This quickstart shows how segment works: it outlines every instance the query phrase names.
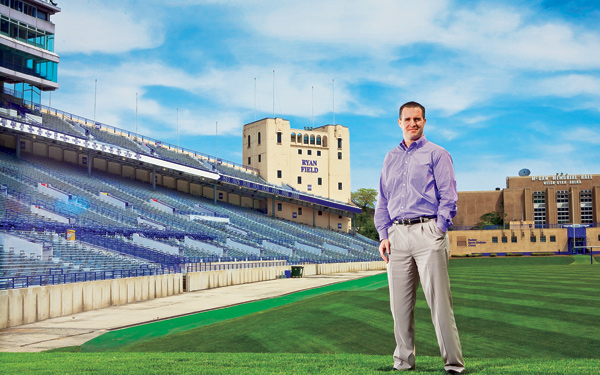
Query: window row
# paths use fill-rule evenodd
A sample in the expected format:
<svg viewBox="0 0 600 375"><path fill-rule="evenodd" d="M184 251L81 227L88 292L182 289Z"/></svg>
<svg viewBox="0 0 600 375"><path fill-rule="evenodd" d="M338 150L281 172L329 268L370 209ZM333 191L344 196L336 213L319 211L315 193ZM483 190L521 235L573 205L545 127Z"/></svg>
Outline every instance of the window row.
<svg viewBox="0 0 600 375"><path fill-rule="evenodd" d="M54 82L57 82L57 63L10 48L0 44L0 66L25 74L30 75Z"/></svg>
<svg viewBox="0 0 600 375"><path fill-rule="evenodd" d="M250 148L251 146L251 135L248 135L247 138L247 148ZM260 145L261 145L261 134L262 133L258 132L257 137L257 144Z"/></svg>
<svg viewBox="0 0 600 375"><path fill-rule="evenodd" d="M309 150L305 150L307 151L307 155L312 155L312 150L308 149ZM298 154L301 155L303 154L303 150L302 149L298 149ZM317 156L321 156L321 150L317 150L316 154Z"/></svg>
<svg viewBox="0 0 600 375"><path fill-rule="evenodd" d="M315 135L303 134L299 133L297 134L293 132L291 134L291 140L290 138L291 143L303 144L307 144L320 146L327 147L328 142L327 141L327 136L322 137L319 135L315 137Z"/></svg>
<svg viewBox="0 0 600 375"><path fill-rule="evenodd" d="M13 20L5 16L1 16L0 21L0 33L12 38L33 46L54 52L54 35L48 32L35 28L35 27L19 21Z"/></svg>
<svg viewBox="0 0 600 375"><path fill-rule="evenodd" d="M539 237L540 241L539 242L543 243L547 242L547 238L544 234ZM511 243L516 243L519 241L518 240L517 236L511 236L510 239L511 239ZM549 242L556 242L556 236L554 235L550 235L549 238ZM535 235L531 235L530 238L530 242L537 242L537 238ZM502 236L501 239L502 243L508 243L508 237L506 236ZM498 243L498 237L496 236L492 236L492 243Z"/></svg>
<svg viewBox="0 0 600 375"><path fill-rule="evenodd" d="M23 13L30 16L44 20L49 21L48 13L44 11L37 8L36 6L24 3L23 1L17 0L0 0L0 4L6 6Z"/></svg>

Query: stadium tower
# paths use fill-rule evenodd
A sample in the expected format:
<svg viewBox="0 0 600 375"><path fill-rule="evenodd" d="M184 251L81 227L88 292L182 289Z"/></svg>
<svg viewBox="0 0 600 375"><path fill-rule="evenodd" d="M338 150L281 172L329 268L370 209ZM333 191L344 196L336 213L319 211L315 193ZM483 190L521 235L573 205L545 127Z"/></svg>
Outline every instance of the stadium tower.
<svg viewBox="0 0 600 375"><path fill-rule="evenodd" d="M51 16L61 11L56 3L49 0L0 0L0 78L2 101L16 106L15 110L19 111L24 104L41 104L41 91L53 91L58 89L57 76L57 68L59 61L59 57L54 51L54 40L55 26L50 20Z"/></svg>

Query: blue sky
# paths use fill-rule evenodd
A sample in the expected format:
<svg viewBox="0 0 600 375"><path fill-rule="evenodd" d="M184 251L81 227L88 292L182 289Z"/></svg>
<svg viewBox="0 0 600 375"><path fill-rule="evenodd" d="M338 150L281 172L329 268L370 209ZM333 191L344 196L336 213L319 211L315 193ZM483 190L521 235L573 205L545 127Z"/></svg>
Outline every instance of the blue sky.
<svg viewBox="0 0 600 375"><path fill-rule="evenodd" d="M213 155L217 152L215 129L218 122L218 157L241 163L242 125L272 115L290 120L293 129L335 122L350 127L352 188L377 188L380 169L386 152L402 140L397 121L399 104L414 99L427 107L426 138L445 147L453 157L459 191L488 190L505 186L505 178L526 167L535 175L600 173L600 6L594 1L444 1L346 1L160 0L60 0L61 13L56 15L56 52L62 57L59 66L59 90L42 98L42 103L92 119L94 115L94 86L97 79L96 120L135 132L136 92L138 96L138 127L141 134Z"/></svg>

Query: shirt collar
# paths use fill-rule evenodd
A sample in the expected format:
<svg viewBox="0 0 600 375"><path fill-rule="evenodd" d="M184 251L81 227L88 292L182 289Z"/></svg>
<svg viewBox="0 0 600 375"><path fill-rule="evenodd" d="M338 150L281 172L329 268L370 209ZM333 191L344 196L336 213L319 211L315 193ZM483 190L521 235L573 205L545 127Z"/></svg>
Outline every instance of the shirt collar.
<svg viewBox="0 0 600 375"><path fill-rule="evenodd" d="M407 150L411 147L418 148L422 147L427 141L425 135L424 135L419 138L419 139L412 143L410 147L408 149L406 146L404 139L401 142L399 146L401 149L406 151Z"/></svg>

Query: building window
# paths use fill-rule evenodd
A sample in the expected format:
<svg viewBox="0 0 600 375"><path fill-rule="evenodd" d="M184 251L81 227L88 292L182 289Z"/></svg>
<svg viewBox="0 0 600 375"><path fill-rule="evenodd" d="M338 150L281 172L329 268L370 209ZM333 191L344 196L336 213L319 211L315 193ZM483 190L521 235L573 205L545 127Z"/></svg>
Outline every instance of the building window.
<svg viewBox="0 0 600 375"><path fill-rule="evenodd" d="M502 236L502 243L507 243L508 241L507 237L506 236Z"/></svg>
<svg viewBox="0 0 600 375"><path fill-rule="evenodd" d="M277 132L277 144L281 144L282 142L282 134L281 132Z"/></svg>
<svg viewBox="0 0 600 375"><path fill-rule="evenodd" d="M311 155L312 154L312 150L307 150L307 155Z"/></svg>
<svg viewBox="0 0 600 375"><path fill-rule="evenodd" d="M321 156L321 151L319 150L317 150L317 156Z"/></svg>
<svg viewBox="0 0 600 375"><path fill-rule="evenodd" d="M300 133L298 133L297 138L297 143L301 143L302 141L302 134Z"/></svg>
<svg viewBox="0 0 600 375"><path fill-rule="evenodd" d="M492 239L492 243L498 243L498 238L497 236L493 236Z"/></svg>
<svg viewBox="0 0 600 375"><path fill-rule="evenodd" d="M298 209L298 215L302 215L302 209L300 206Z"/></svg>
<svg viewBox="0 0 600 375"><path fill-rule="evenodd" d="M248 157L248 165L252 164L251 163L251 157Z"/></svg>
<svg viewBox="0 0 600 375"><path fill-rule="evenodd" d="M247 137L247 148L250 148L251 146L251 137L249 134Z"/></svg>
<svg viewBox="0 0 600 375"><path fill-rule="evenodd" d="M556 237L555 235L551 235L550 238L550 242L556 242Z"/></svg>
<svg viewBox="0 0 600 375"><path fill-rule="evenodd" d="M310 135L306 134L304 136L304 142L302 143L307 144L309 143L309 136Z"/></svg>
<svg viewBox="0 0 600 375"><path fill-rule="evenodd" d="M540 238L540 242L545 243L546 241L546 237L545 235L541 235Z"/></svg>
<svg viewBox="0 0 600 375"><path fill-rule="evenodd" d="M323 147L327 147L328 146L327 143L327 136L324 136L323 139Z"/></svg>
<svg viewBox="0 0 600 375"><path fill-rule="evenodd" d="M581 219L581 224L588 223L592 223L592 190L580 190L580 197Z"/></svg>
<svg viewBox="0 0 600 375"><path fill-rule="evenodd" d="M260 164L261 160L261 156L259 153L258 157L258 161Z"/></svg>
<svg viewBox="0 0 600 375"><path fill-rule="evenodd" d="M298 154L301 155L302 155L302 149L298 149Z"/></svg>
<svg viewBox="0 0 600 375"><path fill-rule="evenodd" d="M313 145L315 144L315 137L316 136L312 135L310 137L310 144Z"/></svg>
<svg viewBox="0 0 600 375"><path fill-rule="evenodd" d="M301 176L298 176L297 178L297 182L298 184L302 184L302 180Z"/></svg>
<svg viewBox="0 0 600 375"><path fill-rule="evenodd" d="M282 178L282 172L281 170L277 170L277 178Z"/></svg>
<svg viewBox="0 0 600 375"><path fill-rule="evenodd" d="M296 137L295 133L291 133L291 143L296 143Z"/></svg>
<svg viewBox="0 0 600 375"><path fill-rule="evenodd" d="M342 153L340 152L338 152L338 160L341 160L342 158Z"/></svg>
<svg viewBox="0 0 600 375"><path fill-rule="evenodd" d="M535 235L531 235L530 238L530 242L536 242L536 237Z"/></svg>
<svg viewBox="0 0 600 375"><path fill-rule="evenodd" d="M338 149L341 149L342 147L342 138L338 138Z"/></svg>
<svg viewBox="0 0 600 375"><path fill-rule="evenodd" d="M307 190L310 191L312 191L312 185L310 184L307 185Z"/></svg>
<svg viewBox="0 0 600 375"><path fill-rule="evenodd" d="M320 177L318 177L318 185L322 185L322 178Z"/></svg>
<svg viewBox="0 0 600 375"><path fill-rule="evenodd" d="M261 143L261 134L262 133L258 132L258 145L262 144Z"/></svg>
<svg viewBox="0 0 600 375"><path fill-rule="evenodd" d="M282 211L282 204L280 203L277 204L277 209L278 211Z"/></svg>
<svg viewBox="0 0 600 375"><path fill-rule="evenodd" d="M557 220L557 224L562 224L569 223L569 195L568 191L557 191Z"/></svg>
<svg viewBox="0 0 600 375"><path fill-rule="evenodd" d="M534 191L533 194L534 216L534 224L538 227L543 227L546 223L546 204L545 193L542 191Z"/></svg>
<svg viewBox="0 0 600 375"><path fill-rule="evenodd" d="M319 145L320 147L321 143L321 136L317 136L316 139L316 145Z"/></svg>
<svg viewBox="0 0 600 375"><path fill-rule="evenodd" d="M322 216L322 212L320 209L318 212L318 216Z"/></svg>
<svg viewBox="0 0 600 375"><path fill-rule="evenodd" d="M513 235L512 237L511 235L511 243L517 243L517 237Z"/></svg>
<svg viewBox="0 0 600 375"><path fill-rule="evenodd" d="M342 190L342 184L340 181L338 184L338 190Z"/></svg>

